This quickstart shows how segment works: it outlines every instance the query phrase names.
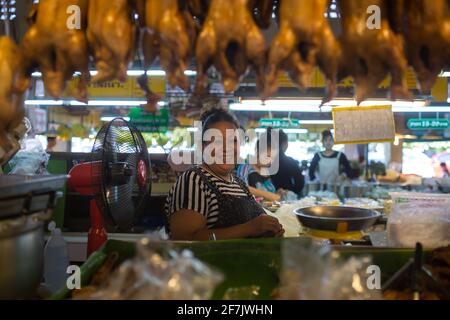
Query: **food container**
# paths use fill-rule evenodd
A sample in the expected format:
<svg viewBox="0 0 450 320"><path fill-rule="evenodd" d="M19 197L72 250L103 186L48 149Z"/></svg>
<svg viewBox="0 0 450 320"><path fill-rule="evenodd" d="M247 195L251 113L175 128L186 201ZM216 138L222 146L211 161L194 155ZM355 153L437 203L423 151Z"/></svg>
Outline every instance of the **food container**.
<svg viewBox="0 0 450 320"><path fill-rule="evenodd" d="M0 176L0 252L2 256L0 260L0 299L33 298L42 279L43 269L44 239L44 222L50 219L58 197L58 190L64 186L67 176L27 176L12 175L8 176Z"/></svg>
<svg viewBox="0 0 450 320"><path fill-rule="evenodd" d="M51 212L46 214L42 213L31 216L26 216L9 220L0 221L0 250L2 257L0 260L0 299L32 298L42 279L43 269L44 231L43 225L45 221L50 218Z"/></svg>

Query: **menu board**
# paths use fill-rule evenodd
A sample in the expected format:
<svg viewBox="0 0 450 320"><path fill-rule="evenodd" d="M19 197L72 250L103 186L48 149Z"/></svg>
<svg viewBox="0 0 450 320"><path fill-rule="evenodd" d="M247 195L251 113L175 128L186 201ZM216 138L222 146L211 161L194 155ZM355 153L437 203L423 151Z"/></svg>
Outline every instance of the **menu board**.
<svg viewBox="0 0 450 320"><path fill-rule="evenodd" d="M332 110L334 125L335 144L363 144L371 142L391 142L395 140L395 124L392 106L374 106L370 107L337 107Z"/></svg>

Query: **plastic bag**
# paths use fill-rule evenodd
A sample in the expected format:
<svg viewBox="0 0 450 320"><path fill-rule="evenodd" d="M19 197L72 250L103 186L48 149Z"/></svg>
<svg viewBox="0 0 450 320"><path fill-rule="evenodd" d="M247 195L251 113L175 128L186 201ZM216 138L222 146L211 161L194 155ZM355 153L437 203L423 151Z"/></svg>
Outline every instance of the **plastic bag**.
<svg viewBox="0 0 450 320"><path fill-rule="evenodd" d="M47 167L50 156L44 149L41 143L38 139L31 138L26 135L20 142L21 148L15 156L9 161L9 165L11 169L10 174L27 175L48 175ZM27 119L24 120L28 128L29 133L31 129L31 125Z"/></svg>
<svg viewBox="0 0 450 320"><path fill-rule="evenodd" d="M10 160L9 164L11 168L10 174L27 175L48 175L47 167L50 156L45 152L31 152L20 150L13 159Z"/></svg>
<svg viewBox="0 0 450 320"><path fill-rule="evenodd" d="M440 194L436 194L410 193L390 193L393 201L392 211L388 218L387 228L388 242L390 246L399 247L415 247L416 242L420 242L425 248L435 248L450 245L450 195Z"/></svg>
<svg viewBox="0 0 450 320"><path fill-rule="evenodd" d="M134 259L126 261L112 274L107 283L89 297L89 299L124 300L200 300L209 299L212 295L216 286L223 280L223 275L195 258L191 252L187 250L180 252L167 248L167 243L156 244L148 238L144 238L137 244L137 253Z"/></svg>
<svg viewBox="0 0 450 320"><path fill-rule="evenodd" d="M279 294L279 298L285 300L352 300L381 299L381 290L368 288L368 279L371 274L367 272L368 268L371 264L371 257L358 258L352 257L347 260L342 259L337 251L331 251L329 246L320 245L312 242L309 246L299 242L288 241L283 243L282 252L282 256L283 262L281 274L281 284Z"/></svg>

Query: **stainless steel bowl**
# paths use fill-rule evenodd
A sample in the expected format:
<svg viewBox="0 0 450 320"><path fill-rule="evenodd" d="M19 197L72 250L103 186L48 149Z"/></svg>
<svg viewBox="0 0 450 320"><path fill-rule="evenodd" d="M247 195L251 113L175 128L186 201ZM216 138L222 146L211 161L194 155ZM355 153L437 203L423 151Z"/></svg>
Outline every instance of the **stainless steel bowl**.
<svg viewBox="0 0 450 320"><path fill-rule="evenodd" d="M9 220L0 221L0 252L1 256L0 263L0 299L11 299L32 298L42 279L43 271L44 235L44 221L48 218L48 214L38 214L30 216L24 216Z"/></svg>
<svg viewBox="0 0 450 320"><path fill-rule="evenodd" d="M376 223L381 216L379 212L369 209L339 206L315 206L313 207L301 208L294 211L301 224L309 229L332 231L342 233L354 231L361 231L366 229Z"/></svg>

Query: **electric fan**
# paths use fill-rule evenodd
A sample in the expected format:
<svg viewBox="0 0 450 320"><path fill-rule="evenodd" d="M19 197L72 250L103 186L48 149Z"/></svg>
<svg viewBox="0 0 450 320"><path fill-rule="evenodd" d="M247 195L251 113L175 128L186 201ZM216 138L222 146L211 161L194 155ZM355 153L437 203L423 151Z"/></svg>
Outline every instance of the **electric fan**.
<svg viewBox="0 0 450 320"><path fill-rule="evenodd" d="M131 231L137 219L144 209L145 203L151 192L151 170L149 154L144 140L141 134L137 129L122 118L116 118L102 127L97 136L92 151L91 161L77 165L69 172L70 177L68 183L69 188L75 189L80 194L92 196L90 203L91 228L88 235L88 255L100 248L107 238L103 223L103 218L116 227L118 231Z"/></svg>

